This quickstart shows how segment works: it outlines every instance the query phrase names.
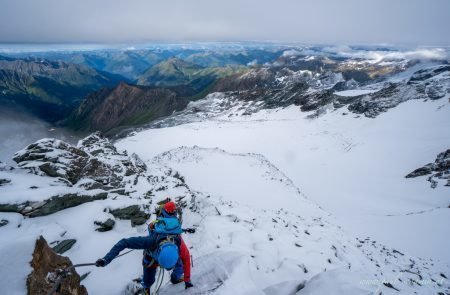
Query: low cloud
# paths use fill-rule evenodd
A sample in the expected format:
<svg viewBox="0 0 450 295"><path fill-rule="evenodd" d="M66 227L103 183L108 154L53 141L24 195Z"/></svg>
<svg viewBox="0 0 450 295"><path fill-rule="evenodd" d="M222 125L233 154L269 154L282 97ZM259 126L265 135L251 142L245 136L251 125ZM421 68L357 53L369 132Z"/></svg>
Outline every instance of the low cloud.
<svg viewBox="0 0 450 295"><path fill-rule="evenodd" d="M0 42L106 42L119 43L157 41L243 41L260 40L289 41L311 43L403 43L429 45L450 44L448 11L450 11L450 0L380 0L376 1L346 0L339 1L333 0L245 0L212 1L208 0L173 0L161 1L139 0L128 1L116 0L2 0L0 12Z"/></svg>
<svg viewBox="0 0 450 295"><path fill-rule="evenodd" d="M76 143L78 139L66 131L61 129L54 129L48 124L32 116L8 110L4 110L0 109L0 161L11 165L15 164L12 159L14 153L39 139L49 137L62 139L70 143Z"/></svg>

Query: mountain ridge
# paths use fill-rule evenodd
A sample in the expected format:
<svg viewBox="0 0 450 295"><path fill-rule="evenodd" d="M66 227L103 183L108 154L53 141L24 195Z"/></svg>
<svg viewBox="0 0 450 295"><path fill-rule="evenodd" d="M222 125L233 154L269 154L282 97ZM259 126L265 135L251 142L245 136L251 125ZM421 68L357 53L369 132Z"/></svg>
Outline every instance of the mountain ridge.
<svg viewBox="0 0 450 295"><path fill-rule="evenodd" d="M90 94L73 113L69 119L65 122L66 125L79 130L86 130L90 131L99 130L105 132L114 133L117 128L124 128L140 124L165 116L169 115L184 108L187 104L187 99L178 96L175 92L165 88L161 88L128 84L122 81L114 88L105 88Z"/></svg>

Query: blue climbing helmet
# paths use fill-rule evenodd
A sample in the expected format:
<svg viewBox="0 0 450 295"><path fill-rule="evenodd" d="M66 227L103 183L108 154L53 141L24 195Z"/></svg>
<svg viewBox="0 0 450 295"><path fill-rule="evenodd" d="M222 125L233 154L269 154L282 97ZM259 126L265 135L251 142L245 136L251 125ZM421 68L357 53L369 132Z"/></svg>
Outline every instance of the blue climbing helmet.
<svg viewBox="0 0 450 295"><path fill-rule="evenodd" d="M156 254L155 257L160 266L164 268L169 270L173 268L179 259L178 248L173 242L167 241L166 243L165 241L160 244Z"/></svg>

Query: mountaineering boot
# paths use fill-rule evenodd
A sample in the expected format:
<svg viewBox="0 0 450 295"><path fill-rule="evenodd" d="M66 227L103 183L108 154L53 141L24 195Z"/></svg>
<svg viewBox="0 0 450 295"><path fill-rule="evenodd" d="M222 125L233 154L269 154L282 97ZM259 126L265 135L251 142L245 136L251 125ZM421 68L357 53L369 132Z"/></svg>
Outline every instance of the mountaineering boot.
<svg viewBox="0 0 450 295"><path fill-rule="evenodd" d="M171 280L172 284L178 284L184 281L184 277L182 277L178 279L173 279Z"/></svg>

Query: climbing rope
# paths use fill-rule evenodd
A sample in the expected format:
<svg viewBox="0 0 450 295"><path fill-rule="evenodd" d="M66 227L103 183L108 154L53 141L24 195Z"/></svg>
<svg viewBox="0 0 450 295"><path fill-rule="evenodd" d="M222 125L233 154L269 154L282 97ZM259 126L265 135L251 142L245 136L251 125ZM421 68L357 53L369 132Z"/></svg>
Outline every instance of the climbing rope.
<svg viewBox="0 0 450 295"><path fill-rule="evenodd" d="M59 289L63 279L70 275L73 270L78 267L93 266L97 263L85 263L83 264L79 264L73 265L61 270L56 270L57 278L55 281L51 290L46 295L54 295ZM155 287L155 295L158 294L163 282L164 278L164 269L160 268L156 282ZM191 233L191 234L196 232L196 228L187 228L183 229L183 233ZM115 259L130 253L136 249L132 249L117 256ZM193 261L191 255L191 262L193 267Z"/></svg>
<svg viewBox="0 0 450 295"><path fill-rule="evenodd" d="M156 287L155 289L155 293L153 294L157 295L158 294L163 282L164 278L164 273L165 273L163 268L161 266L160 269L157 280L155 281L157 282L155 286Z"/></svg>

